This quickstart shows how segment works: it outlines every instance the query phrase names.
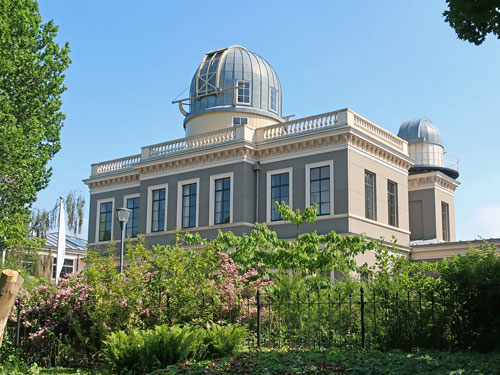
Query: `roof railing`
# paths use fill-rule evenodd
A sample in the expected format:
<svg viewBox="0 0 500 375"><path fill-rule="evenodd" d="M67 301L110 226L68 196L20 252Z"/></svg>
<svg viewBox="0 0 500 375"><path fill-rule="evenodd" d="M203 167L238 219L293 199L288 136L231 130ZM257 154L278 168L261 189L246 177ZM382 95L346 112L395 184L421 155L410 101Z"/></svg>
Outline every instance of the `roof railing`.
<svg viewBox="0 0 500 375"><path fill-rule="evenodd" d="M142 147L140 154L98 163L92 165L91 177L119 171L124 171L139 163L153 159L167 157L184 153L227 144L232 142L247 141L255 143L261 143L270 142L305 134L325 131L330 129L348 126L358 129L385 144L403 153L408 154L408 146L407 142L349 109L344 109L317 115L255 129L243 125L170 141Z"/></svg>

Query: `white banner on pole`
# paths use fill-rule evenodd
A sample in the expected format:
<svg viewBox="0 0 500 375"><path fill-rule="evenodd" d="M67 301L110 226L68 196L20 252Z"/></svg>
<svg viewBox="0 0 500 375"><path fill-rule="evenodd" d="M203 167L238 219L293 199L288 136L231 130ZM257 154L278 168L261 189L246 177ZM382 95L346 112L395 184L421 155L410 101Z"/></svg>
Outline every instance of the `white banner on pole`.
<svg viewBox="0 0 500 375"><path fill-rule="evenodd" d="M57 285L64 263L66 246L65 219L64 208L63 197L60 197L59 217L58 234L57 262L56 269L56 275L55 280Z"/></svg>

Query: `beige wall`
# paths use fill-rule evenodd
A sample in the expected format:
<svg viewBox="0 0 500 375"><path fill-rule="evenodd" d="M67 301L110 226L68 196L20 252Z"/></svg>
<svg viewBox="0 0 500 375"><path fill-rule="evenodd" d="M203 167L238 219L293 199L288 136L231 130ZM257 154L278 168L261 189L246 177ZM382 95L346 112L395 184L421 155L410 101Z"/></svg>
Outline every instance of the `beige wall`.
<svg viewBox="0 0 500 375"><path fill-rule="evenodd" d="M397 170L381 161L375 160L349 148L348 155L348 186L349 214L351 215L349 221L349 231L356 233L364 233L368 236L375 238L379 238L383 236L387 241L391 241L393 234L401 245L408 246L409 242L409 223L408 200L408 174L401 170ZM364 175L366 169L376 175L376 221L365 219L365 194ZM388 212L387 183L388 179L398 184L398 227L393 227L388 225Z"/></svg>
<svg viewBox="0 0 500 375"><path fill-rule="evenodd" d="M436 238L443 241L442 230L442 221L441 202L448 203L449 207L450 233L450 242L456 241L455 217L454 202L454 194L446 191L436 185L432 187L421 189L413 190L409 192L409 202L422 202L422 212L410 212L411 221L414 226L416 222L421 222L423 227L423 234L420 238L414 234L416 231L412 229L411 240L426 240ZM423 217L418 217L421 213Z"/></svg>
<svg viewBox="0 0 500 375"><path fill-rule="evenodd" d="M411 225L410 230L412 231L411 240L424 240L436 238L439 230L437 226L435 188L427 188L411 191L409 193L409 198L410 204L414 209L409 212ZM414 205L420 205L421 210L419 210Z"/></svg>
<svg viewBox="0 0 500 375"><path fill-rule="evenodd" d="M450 237L449 242L453 242L456 241L455 219L454 200L454 196L450 193L441 190L436 188L435 191L435 213L437 220L436 226L437 234L437 239L443 240L442 231L442 223L441 202L448 203L449 207L449 215Z"/></svg>
<svg viewBox="0 0 500 375"><path fill-rule="evenodd" d="M471 249L471 245L477 248L484 248L487 244L477 240L476 241L466 242L464 241L452 243L445 243L429 245L417 246L413 247L411 253L411 259L414 261L438 261L445 258L451 257L455 254L464 255ZM486 242L494 244L497 252L500 253L500 240L496 239L493 239Z"/></svg>
<svg viewBox="0 0 500 375"><path fill-rule="evenodd" d="M225 111L221 112L206 113L190 119L186 125L186 137L192 136L232 127L232 119L234 116L243 117L248 117L248 125L252 128L258 128L267 126L277 124L277 120L265 116L244 112L240 112Z"/></svg>

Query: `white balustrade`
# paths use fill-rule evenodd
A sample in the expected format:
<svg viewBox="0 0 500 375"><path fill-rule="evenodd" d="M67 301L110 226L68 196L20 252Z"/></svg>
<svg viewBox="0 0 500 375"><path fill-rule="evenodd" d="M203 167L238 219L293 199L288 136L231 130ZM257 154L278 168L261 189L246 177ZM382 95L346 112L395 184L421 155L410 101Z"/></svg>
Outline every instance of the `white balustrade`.
<svg viewBox="0 0 500 375"><path fill-rule="evenodd" d="M134 164L139 163L141 155L140 154L127 157L104 162L94 165L96 174L101 174L110 172L123 169L130 167Z"/></svg>
<svg viewBox="0 0 500 375"><path fill-rule="evenodd" d="M263 133L263 140L269 140L286 136L290 136L307 132L334 126L337 124L337 119L338 111L318 115L304 118L266 127L262 129Z"/></svg>
<svg viewBox="0 0 500 375"><path fill-rule="evenodd" d="M348 109L341 110L304 118L256 129L254 138L254 130L246 134L244 129L238 129L241 127L223 129L217 131L148 146L142 148L142 154L96 164L92 165L92 176L128 168L141 161L172 155L183 152L192 151L206 147L223 144L235 140L242 141L254 139L253 141L258 143L301 134L323 130L337 126L352 126L407 154L407 145L405 141Z"/></svg>
<svg viewBox="0 0 500 375"><path fill-rule="evenodd" d="M164 156L166 155L184 151L190 151L195 149L213 145L221 144L235 139L235 129L232 128L222 130L182 139L166 142L159 144L148 146L149 150L149 156L152 157Z"/></svg>
<svg viewBox="0 0 500 375"><path fill-rule="evenodd" d="M367 131L376 138L398 149L403 152L405 152L405 146L404 148L405 141L384 129L364 118L360 116L353 112L354 118L354 127L358 127L362 130Z"/></svg>

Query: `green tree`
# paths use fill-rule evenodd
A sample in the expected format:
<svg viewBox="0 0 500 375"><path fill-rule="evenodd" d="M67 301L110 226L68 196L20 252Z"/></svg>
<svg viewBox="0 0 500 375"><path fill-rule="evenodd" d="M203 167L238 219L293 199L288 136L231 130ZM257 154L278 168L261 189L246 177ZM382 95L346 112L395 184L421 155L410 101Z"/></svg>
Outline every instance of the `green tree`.
<svg viewBox="0 0 500 375"><path fill-rule="evenodd" d="M446 0L449 8L443 13L445 19L456 32L459 38L478 45L482 44L489 33L496 35L500 39L500 0Z"/></svg>
<svg viewBox="0 0 500 375"><path fill-rule="evenodd" d="M55 41L58 28L52 21L43 24L36 0L0 0L0 239L6 247L10 247L26 238L30 216L31 205L36 199L37 192L47 186L51 175L51 168L46 167L48 162L60 148L60 132L65 116L60 110L62 105L61 96L66 89L63 83L65 77L64 73L70 63L68 43L61 47Z"/></svg>
<svg viewBox="0 0 500 375"><path fill-rule="evenodd" d="M275 279L279 272L287 276L296 276L305 280L309 287L316 287L320 285L329 285L330 281L326 274L331 271L338 271L347 276L351 271L361 274L369 271L367 264L358 266L355 257L369 250L376 251L381 245L379 241L370 240L361 235L340 235L332 231L321 236L315 232L299 234L299 229L302 224L315 222L316 218L316 206L307 207L303 212L299 210L292 210L283 202L276 205L277 210L284 220L297 225L297 236L294 240L280 239L275 231L271 230L264 224L256 224L255 228L247 235L237 236L230 232L219 232L217 237L211 241L203 240L199 235L185 234L186 243L195 244L200 244L217 252L227 252L235 262L245 269L256 268L262 273L270 273Z"/></svg>

